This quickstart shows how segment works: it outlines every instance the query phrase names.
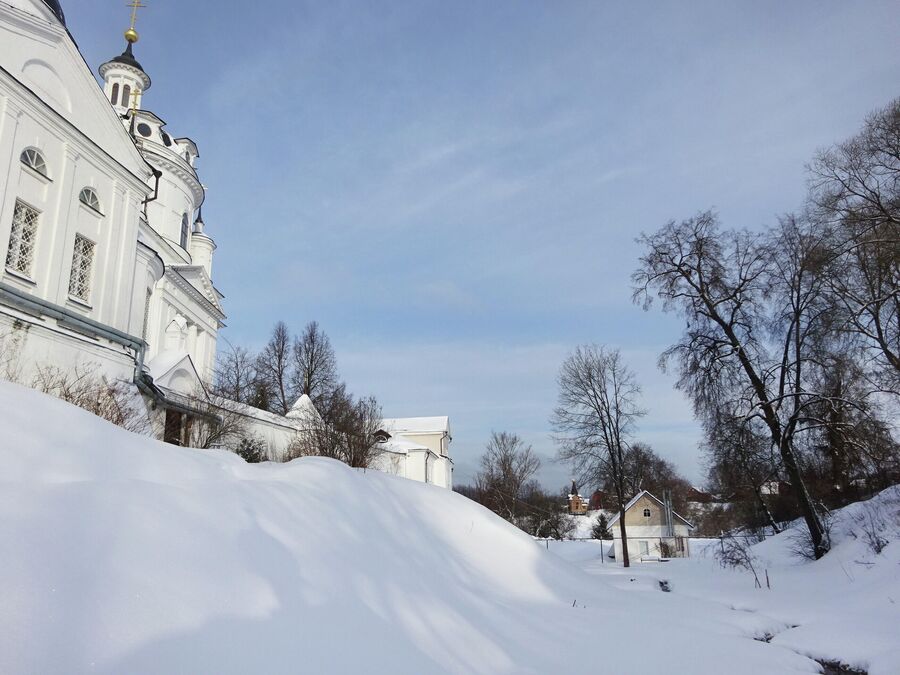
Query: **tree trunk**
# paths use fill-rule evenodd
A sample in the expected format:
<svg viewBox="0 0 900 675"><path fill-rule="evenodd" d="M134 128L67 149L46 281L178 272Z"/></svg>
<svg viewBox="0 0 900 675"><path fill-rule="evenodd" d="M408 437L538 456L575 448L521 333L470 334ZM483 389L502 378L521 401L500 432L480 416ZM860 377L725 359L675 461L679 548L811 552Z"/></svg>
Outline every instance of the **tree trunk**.
<svg viewBox="0 0 900 675"><path fill-rule="evenodd" d="M781 532L781 530L778 526L768 506L763 497L759 486L753 486L754 493L761 509L774 533L777 534Z"/></svg>
<svg viewBox="0 0 900 675"><path fill-rule="evenodd" d="M623 564L625 568L630 567L630 561L628 551L625 521L625 512L624 505L620 500L619 507L619 526L622 543Z"/></svg>
<svg viewBox="0 0 900 675"><path fill-rule="evenodd" d="M804 518L810 533L815 559L820 559L829 550L829 544L826 539L825 531L802 477L789 441L782 439L779 450Z"/></svg>

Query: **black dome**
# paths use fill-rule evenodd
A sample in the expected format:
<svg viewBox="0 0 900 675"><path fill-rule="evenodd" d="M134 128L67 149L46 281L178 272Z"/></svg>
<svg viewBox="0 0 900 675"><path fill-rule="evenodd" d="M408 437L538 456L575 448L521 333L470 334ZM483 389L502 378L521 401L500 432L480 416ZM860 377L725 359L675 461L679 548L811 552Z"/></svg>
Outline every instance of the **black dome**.
<svg viewBox="0 0 900 675"><path fill-rule="evenodd" d="M131 66L143 71L141 64L135 59L133 54L132 43L129 42L124 52L120 55L110 60L113 62L120 63Z"/></svg>
<svg viewBox="0 0 900 675"><path fill-rule="evenodd" d="M66 25L64 13L58 1L59 0L44 0L44 2L64 26Z"/></svg>

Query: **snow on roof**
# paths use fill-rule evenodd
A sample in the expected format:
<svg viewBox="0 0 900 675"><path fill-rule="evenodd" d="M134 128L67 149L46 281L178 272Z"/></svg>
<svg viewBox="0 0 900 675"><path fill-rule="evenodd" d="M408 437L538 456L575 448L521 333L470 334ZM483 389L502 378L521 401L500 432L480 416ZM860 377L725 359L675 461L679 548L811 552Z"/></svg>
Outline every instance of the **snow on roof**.
<svg viewBox="0 0 900 675"><path fill-rule="evenodd" d="M378 445L383 451L398 454L407 454L410 452L428 452L429 449L419 444L400 438L392 438Z"/></svg>
<svg viewBox="0 0 900 675"><path fill-rule="evenodd" d="M635 505L636 502L645 495L658 503L660 507L665 507L665 504L651 493L645 490L643 490L636 495L625 505L624 510L626 512ZM685 524L692 529L695 527L692 524L672 509L672 513L674 517L680 519ZM619 520L619 515L618 511L613 518L609 520L608 525L611 525Z"/></svg>
<svg viewBox="0 0 900 675"><path fill-rule="evenodd" d="M168 373L184 359L189 358L189 354L183 350L163 350L149 361L145 363L145 367L150 375L154 380L160 379Z"/></svg>
<svg viewBox="0 0 900 675"><path fill-rule="evenodd" d="M432 416L430 417L386 418L382 421L384 430L390 433L449 433L449 416Z"/></svg>
<svg viewBox="0 0 900 675"><path fill-rule="evenodd" d="M299 421L311 423L321 421L321 417L310 398L307 394L303 394L297 400L288 412L286 417Z"/></svg>

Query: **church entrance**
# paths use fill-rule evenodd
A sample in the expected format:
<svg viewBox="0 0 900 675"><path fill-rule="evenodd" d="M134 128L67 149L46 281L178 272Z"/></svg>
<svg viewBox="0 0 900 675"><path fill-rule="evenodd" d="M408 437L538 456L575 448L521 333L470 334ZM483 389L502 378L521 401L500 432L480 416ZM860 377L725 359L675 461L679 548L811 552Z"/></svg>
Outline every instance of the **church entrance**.
<svg viewBox="0 0 900 675"><path fill-rule="evenodd" d="M176 445L182 445L182 413L167 408L165 419L164 438L164 442Z"/></svg>

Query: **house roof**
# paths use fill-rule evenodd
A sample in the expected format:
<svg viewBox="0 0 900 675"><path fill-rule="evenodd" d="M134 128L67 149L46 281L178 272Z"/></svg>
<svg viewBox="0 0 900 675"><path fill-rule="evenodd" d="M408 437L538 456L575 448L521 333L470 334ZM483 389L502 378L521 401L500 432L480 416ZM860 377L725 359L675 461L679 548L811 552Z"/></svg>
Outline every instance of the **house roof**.
<svg viewBox="0 0 900 675"><path fill-rule="evenodd" d="M433 416L431 417L387 418L383 419L382 424L384 430L390 433L420 433L424 434L433 433L449 433L449 416Z"/></svg>
<svg viewBox="0 0 900 675"><path fill-rule="evenodd" d="M629 501L625 506L624 511L628 512L644 495L655 501L660 507L665 508L665 504L651 493L645 490L642 490ZM673 510L672 512L674 517L680 520L690 528L693 529L694 527L690 522ZM620 513L617 512L611 520L610 518L608 525L611 525L619 520Z"/></svg>

